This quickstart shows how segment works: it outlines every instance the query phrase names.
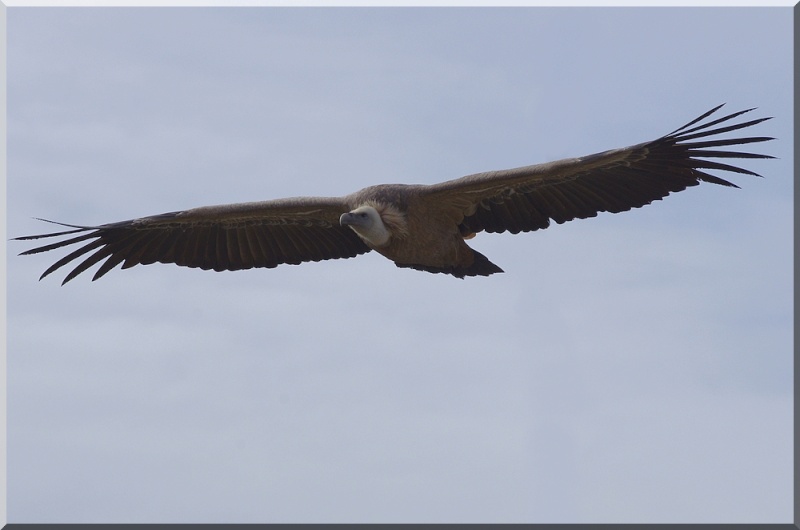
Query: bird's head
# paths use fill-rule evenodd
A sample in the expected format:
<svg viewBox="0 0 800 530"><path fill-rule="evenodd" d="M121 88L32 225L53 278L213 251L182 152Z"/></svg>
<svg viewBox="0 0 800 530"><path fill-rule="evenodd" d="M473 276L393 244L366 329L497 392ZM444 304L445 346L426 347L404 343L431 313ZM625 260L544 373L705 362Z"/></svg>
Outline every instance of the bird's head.
<svg viewBox="0 0 800 530"><path fill-rule="evenodd" d="M363 205L355 209L340 216L340 225L349 227L358 235L369 244L377 247L385 245L391 237L391 233L387 228L382 219L380 214L376 208L370 205Z"/></svg>

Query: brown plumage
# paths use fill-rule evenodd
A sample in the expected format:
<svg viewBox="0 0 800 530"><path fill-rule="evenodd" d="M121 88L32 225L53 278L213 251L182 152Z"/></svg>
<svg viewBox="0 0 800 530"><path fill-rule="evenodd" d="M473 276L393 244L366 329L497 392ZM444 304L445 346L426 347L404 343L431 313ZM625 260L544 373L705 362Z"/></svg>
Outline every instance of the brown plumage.
<svg viewBox="0 0 800 530"><path fill-rule="evenodd" d="M63 280L63 284L101 261L93 281L121 263L123 268L157 262L222 271L352 257L374 249L400 266L456 276L484 276L503 271L464 242L479 232L524 232L547 228L552 220L558 223L595 216L604 211L615 213L643 206L703 181L733 187L737 186L706 171L718 170L758 176L754 172L707 158L773 158L768 155L727 151L724 147L772 140L768 137L707 138L755 125L771 118L764 118L716 127L754 109L741 111L697 125L719 109L720 105L671 133L653 141L582 157L507 170L481 173L432 185L377 185L340 198L305 197L205 207L96 226L63 225L73 230L14 238L21 241L69 235L63 240L22 252L27 255L79 244L78 248L49 267L40 279L78 258L82 260Z"/></svg>

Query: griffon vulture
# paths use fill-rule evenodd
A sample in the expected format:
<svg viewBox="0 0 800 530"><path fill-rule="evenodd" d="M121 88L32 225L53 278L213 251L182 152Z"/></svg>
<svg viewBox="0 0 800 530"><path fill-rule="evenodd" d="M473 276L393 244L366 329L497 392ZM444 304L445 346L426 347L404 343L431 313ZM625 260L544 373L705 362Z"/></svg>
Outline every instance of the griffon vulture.
<svg viewBox="0 0 800 530"><path fill-rule="evenodd" d="M65 278L62 285L101 260L105 260L93 276L94 281L122 262L122 269L157 262L222 271L352 257L374 250L403 267L456 276L486 276L504 271L465 243L478 232L524 232L547 228L552 220L558 223L595 216L601 211L616 213L640 207L701 182L738 187L705 171L718 170L758 176L754 172L707 158L774 158L767 155L729 151L724 147L772 140L767 137L720 138L716 135L752 126L770 118L735 123L731 121L753 108L700 123L718 110L722 104L671 133L649 142L582 157L506 170L485 172L431 185L375 185L339 198L303 197L196 208L96 226L63 225L72 230L14 238L23 241L69 235L63 240L25 251L24 256L78 244L82 245L46 269L40 279L78 258L82 260Z"/></svg>

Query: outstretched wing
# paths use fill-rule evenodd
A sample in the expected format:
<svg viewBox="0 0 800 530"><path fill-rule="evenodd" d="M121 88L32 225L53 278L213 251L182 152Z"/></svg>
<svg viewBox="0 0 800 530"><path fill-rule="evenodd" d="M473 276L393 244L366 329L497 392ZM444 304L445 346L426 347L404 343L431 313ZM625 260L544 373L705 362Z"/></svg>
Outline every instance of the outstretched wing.
<svg viewBox="0 0 800 530"><path fill-rule="evenodd" d="M722 107L720 105L680 128L654 141L582 157L508 170L476 174L430 186L426 192L426 199L446 210L464 235L480 232L519 232L548 228L551 219L558 223L596 216L598 212L621 212L646 205L667 195L704 182L736 187L733 183L708 173L707 170L719 170L757 176L754 172L707 158L774 158L767 155L730 151L726 147L772 140L768 137L717 138L717 135L749 127L771 118L766 118L714 127L752 110L745 110L697 125Z"/></svg>
<svg viewBox="0 0 800 530"><path fill-rule="evenodd" d="M26 251L22 255L34 254L77 244L82 245L55 263L42 274L41 278L78 259L82 260L65 278L62 285L100 261L105 260L93 276L94 281L122 262L122 268L158 262L218 271L247 269L255 267L273 268L280 264L297 264L307 261L354 257L370 250L351 229L339 225L339 216L350 209L341 198L297 198L258 202L205 207L97 226L80 226L57 223L74 229L60 232L14 238L20 241L65 236L72 237Z"/></svg>

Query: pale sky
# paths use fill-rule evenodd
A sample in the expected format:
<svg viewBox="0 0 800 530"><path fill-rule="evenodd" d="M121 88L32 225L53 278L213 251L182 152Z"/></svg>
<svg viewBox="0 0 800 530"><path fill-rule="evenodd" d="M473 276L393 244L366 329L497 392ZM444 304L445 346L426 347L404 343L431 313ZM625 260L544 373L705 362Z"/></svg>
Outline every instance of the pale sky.
<svg viewBox="0 0 800 530"><path fill-rule="evenodd" d="M30 243L8 243L8 512L10 523L293 522L776 523L792 521L792 14L789 8L400 8L35 9L8 10L8 238L52 230L34 216L75 224L99 224L205 205L307 195L343 195L377 182L432 183L474 173L578 156L655 139L722 102L728 112L758 106L752 117L775 116L751 132L779 139L754 147L778 159L742 162L765 178L724 174L743 189L704 184L635 211L577 221L524 235L480 234L469 243L506 271L503 275L463 280L396 267L380 255L221 274L160 264L113 271L95 283L87 273L60 288L64 272L36 280L63 252L17 257Z"/></svg>

